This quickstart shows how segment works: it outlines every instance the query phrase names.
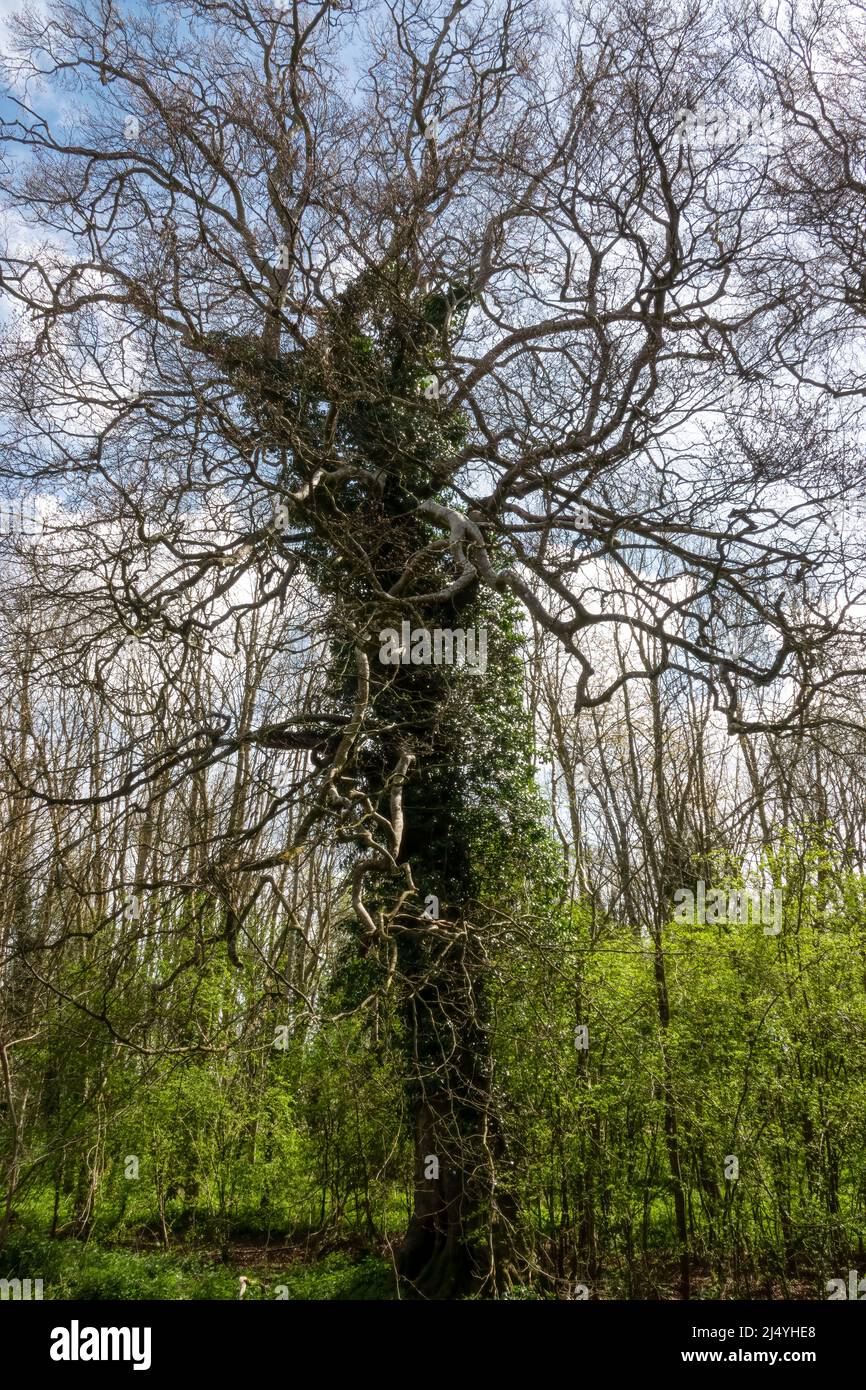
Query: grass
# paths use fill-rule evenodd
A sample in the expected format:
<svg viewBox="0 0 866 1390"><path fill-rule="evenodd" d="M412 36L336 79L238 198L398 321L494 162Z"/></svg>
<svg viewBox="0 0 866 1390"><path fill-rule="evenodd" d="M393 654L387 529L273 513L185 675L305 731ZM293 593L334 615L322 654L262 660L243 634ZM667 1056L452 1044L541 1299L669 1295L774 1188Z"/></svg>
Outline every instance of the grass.
<svg viewBox="0 0 866 1390"><path fill-rule="evenodd" d="M235 1231L222 1259L217 1245L136 1248L103 1239L84 1242L67 1235L52 1238L21 1222L14 1227L0 1256L0 1278L42 1279L45 1300L122 1301L238 1300L242 1275L246 1281L244 1301L382 1301L396 1298L391 1262L366 1247L358 1237L347 1237L339 1249L317 1250L314 1240L296 1231L291 1241L282 1236L277 1243L259 1231L244 1239ZM734 1271L704 1259L692 1259L692 1299L824 1299L826 1278L859 1264L855 1255L824 1270L824 1262L804 1259L784 1277L776 1267ZM679 1300L678 1260L667 1251L656 1251L629 1275L623 1266L609 1266L595 1279L579 1276L590 1288L590 1298ZM534 1286L517 1286L503 1295L510 1300L535 1300L557 1297L557 1290L541 1282Z"/></svg>
<svg viewBox="0 0 866 1390"><path fill-rule="evenodd" d="M309 1301L352 1300L386 1300L395 1296L390 1265L383 1259L368 1254L358 1259L336 1251L303 1265L288 1253L282 1266L271 1257L266 1263L257 1259L257 1251L245 1252L247 1258L224 1263L208 1253L143 1252L82 1242L69 1238L55 1240L20 1230L10 1236L0 1257L0 1277L43 1279L45 1300L230 1300L239 1298L241 1274L248 1279L245 1300L287 1299Z"/></svg>

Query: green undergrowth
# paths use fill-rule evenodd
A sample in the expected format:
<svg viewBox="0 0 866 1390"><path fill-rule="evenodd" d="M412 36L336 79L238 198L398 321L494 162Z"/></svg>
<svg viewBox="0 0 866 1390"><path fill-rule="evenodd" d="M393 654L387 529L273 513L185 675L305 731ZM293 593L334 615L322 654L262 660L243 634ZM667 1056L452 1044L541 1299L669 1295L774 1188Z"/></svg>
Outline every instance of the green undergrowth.
<svg viewBox="0 0 866 1390"><path fill-rule="evenodd" d="M0 1277L42 1279L45 1300L238 1300L243 1276L247 1281L244 1300L387 1300L394 1296L391 1268L387 1261L371 1254L356 1258L335 1251L305 1263L287 1260L285 1265L245 1252L225 1263L208 1253L146 1252L102 1246L69 1238L53 1239L18 1231L8 1239L0 1259Z"/></svg>

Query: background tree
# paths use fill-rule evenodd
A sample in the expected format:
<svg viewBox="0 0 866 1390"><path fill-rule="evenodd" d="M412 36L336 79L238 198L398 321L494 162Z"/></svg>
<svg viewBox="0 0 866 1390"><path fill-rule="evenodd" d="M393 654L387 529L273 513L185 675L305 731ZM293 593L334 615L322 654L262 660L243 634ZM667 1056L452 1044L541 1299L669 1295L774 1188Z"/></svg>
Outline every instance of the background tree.
<svg viewBox="0 0 866 1390"><path fill-rule="evenodd" d="M8 751L11 889L20 904L10 950L35 976L70 930L25 905L43 811L55 818L44 855L63 859L63 888L85 915L81 947L42 988L143 1058L167 1006L189 1012L173 1051L227 1047L213 959L262 959L261 991L278 990L301 1030L326 1008L321 958L335 912L370 978L346 1009L368 1007L400 1048L415 1147L416 1195L400 1268L429 1297L492 1284L519 1252L517 1182L496 1198L496 1165L508 1164L508 1127L493 1077L496 997L516 903L528 911L548 862L531 782L532 748L514 683L516 604L569 658L569 707L590 719L622 697L630 740L636 689L647 690L646 730L627 771L651 782L655 824L641 818L644 882L631 878L627 798L607 811L626 921L650 921L659 1027L672 1026L663 937L669 891L699 854L689 798L709 799L698 753L671 753L659 693L667 684L743 739L851 728L850 697L863 675L858 539L832 528L838 504L856 494L857 394L835 383L860 346L847 283L822 285L801 245L805 171L825 170L832 115L797 104L756 15L742 44L722 12L624 5L608 10L460 3L430 11L167 2L140 13L89 1L14 21L3 181L9 233L2 280L11 306L4 337L4 477L53 497L48 543L9 561L27 604L9 674L22 720ZM460 668L382 663L379 633L404 623L427 629L489 625L492 651L484 686ZM741 138L685 139L682 111L710 97L728 113L781 93L787 124L774 152ZM685 1286L690 1238L672 1044L663 1044L660 1092ZM47 756L61 691L98 747L95 761L56 765ZM565 738L555 729L579 883L589 879ZM531 937L542 958L572 916L548 901ZM591 1003L592 973L574 961L575 1027ZM82 1176L78 1223L86 1229L95 1163ZM586 1187L576 1197L585 1244L595 1242ZM143 936L148 967L132 989L127 970ZM87 998L99 961L114 989ZM325 854L341 888L314 874ZM176 835L173 866L154 848ZM682 775L688 809L668 789Z"/></svg>

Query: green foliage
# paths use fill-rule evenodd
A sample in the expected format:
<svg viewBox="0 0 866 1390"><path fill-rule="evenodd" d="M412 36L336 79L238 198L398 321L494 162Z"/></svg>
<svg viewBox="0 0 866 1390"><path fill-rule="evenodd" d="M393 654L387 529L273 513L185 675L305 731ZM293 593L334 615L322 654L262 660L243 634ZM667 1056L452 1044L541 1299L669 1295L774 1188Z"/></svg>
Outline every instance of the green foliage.
<svg viewBox="0 0 866 1390"><path fill-rule="evenodd" d="M238 1300L241 1274L248 1280L244 1298L252 1302L273 1299L304 1300L384 1300L394 1296L393 1275L386 1261L368 1256L357 1262L337 1252L305 1265L257 1264L255 1259L224 1266L200 1257L179 1257L162 1252L146 1253L118 1248L109 1249L73 1240L53 1241L29 1233L12 1236L3 1251L3 1277L42 1278L44 1300L122 1301L137 1300Z"/></svg>
<svg viewBox="0 0 866 1390"><path fill-rule="evenodd" d="M334 611L328 693L335 710L352 708L355 643L369 650L374 714L345 777L355 781L343 827L349 855L368 852L370 816L353 823L350 809L364 798L386 820L395 765L410 753L399 864L366 890L370 912L399 900L410 860L416 893L372 944L345 905L312 1024L298 1025L224 939L207 904L190 899L174 924L179 946L119 961L114 1026L143 1049L120 1048L100 1023L99 973L86 943L63 959L42 1025L16 1053L16 1086L28 1099L28 1134L6 1259L26 1277L45 1277L55 1297L236 1298L238 1272L250 1272L249 1299L269 1298L281 1282L294 1298L390 1298L391 1270L380 1254L404 1233L414 1200L417 1115L457 1136L465 1173L490 1177L488 1211L508 1218L485 1230L483 1201L476 1202L470 1239L494 1244L508 1225L505 1290L510 1299L549 1298L579 1280L628 1297L665 1288L685 1220L691 1254L702 1264L705 1292L751 1294L758 1279L805 1281L816 1292L866 1241L866 921L860 883L834 854L826 825L781 837L761 868L786 885L782 934L768 937L755 923L709 926L670 919L656 940L569 899L534 775L534 738L523 698L523 655L515 603L472 582L459 589L453 552L413 507L421 497L448 501L437 464L462 445L467 425L460 412L420 394L419 383L447 359L449 336L470 302L464 286L426 292L404 265L362 276L322 318L309 351L268 358L258 343L222 336L206 345L242 395L248 417L268 440L280 442L287 416L306 447L295 450L281 483L306 482L322 452L362 464L374 485L334 481L319 488L305 560ZM424 624L488 630L488 679L457 668L376 667L375 631L415 611ZM237 1239L282 1236L314 1250L342 1242L366 1253L358 1264L342 1254L288 1261L281 1277L270 1263L231 1266ZM741 888L747 868L723 846L700 863L717 884ZM192 970L179 968L204 919L220 943ZM123 1238L162 1242L159 1256L104 1245ZM426 894L442 903L435 932L419 916ZM397 599L389 593L409 557L422 556ZM93 1237L89 1244L26 1235L50 1229ZM175 1254L180 1245L211 1251L210 1259ZM575 1028L589 1028L590 1049L575 1047ZM671 1115L675 1115L679 1176L672 1163ZM275 1028L289 1026L285 1048L272 1047ZM729 1155L740 1163L735 1182L724 1173Z"/></svg>
<svg viewBox="0 0 866 1390"><path fill-rule="evenodd" d="M657 1009L656 947L614 921L599 925L576 911L568 928L551 929L547 951L514 949L516 969L498 997L495 1050L513 1164L510 1180L523 1212L534 1221L536 1242L552 1242L564 1222L583 1231L582 1274L599 1259L633 1274L615 1287L631 1295L646 1289L646 1266L633 1282L636 1251L658 1261L677 1247L665 1127L665 1087L675 1102L694 1257L712 1274L718 1295L728 1288L734 1261L742 1297L762 1269L783 1281L807 1270L812 1291L820 1295L823 1278L861 1248L866 1227L866 1005L862 987L866 926L862 912L832 916L820 910L819 882L804 883L825 855L780 855L790 873L780 936L769 936L755 922L709 926L671 922L663 934L671 1022L661 1028ZM591 1044L586 1053L574 1047L575 1024L587 1025ZM725 1177L725 1159L733 1154L740 1164L736 1182ZM842 901L854 898L853 882L839 875Z"/></svg>
<svg viewBox="0 0 866 1390"><path fill-rule="evenodd" d="M824 1280L855 1264L866 1233L866 920L863 883L835 864L816 829L816 842L788 842L773 861L786 883L782 933L770 937L754 922L703 926L671 920L661 940L668 969L669 1025L659 1026L655 947L615 920L598 921L582 906L563 909L553 879L547 893L516 855L489 859L491 895L498 880L514 893L504 942L485 978L497 1110L506 1131L497 1191L514 1202L518 1238L537 1272L516 1276L510 1298L554 1296L558 1276L602 1287L609 1295L638 1296L668 1288L675 1240L673 1191L665 1137L665 1085L675 1097L693 1248L708 1296L763 1294L764 1281L822 1296ZM145 1063L125 1052L62 1046L64 1023L19 1058L23 1084L55 1069L42 1123L46 1146L61 1122L68 1149L64 1164L36 1167L16 1198L16 1215L3 1256L5 1275L46 1279L53 1297L236 1297L239 1273L255 1278L247 1297L269 1297L282 1281L297 1298L386 1296L381 1242L401 1237L413 1187L411 1136L405 1124L399 1018L374 1010L333 1020L313 1034L293 1033L286 1051L238 1046L224 1055ZM315 1250L323 1239L352 1239L373 1263L357 1265L343 1256L288 1262L280 1277L271 1264L232 1262L237 1241L292 1241ZM52 1223L68 1231L90 1182L94 1132L75 1112L96 1077L106 1103L89 1243L44 1237ZM228 1008L238 972L213 970L200 1006ZM169 1243L159 1256L117 1247L129 1240ZM334 985L334 1011L346 1004L349 974ZM575 1024L590 1028L589 1051L575 1049ZM124 1157L140 1158L139 1180L124 1178ZM724 1177L728 1154L740 1161L736 1183ZM486 840L500 853L495 829ZM211 1254L181 1255L190 1246Z"/></svg>

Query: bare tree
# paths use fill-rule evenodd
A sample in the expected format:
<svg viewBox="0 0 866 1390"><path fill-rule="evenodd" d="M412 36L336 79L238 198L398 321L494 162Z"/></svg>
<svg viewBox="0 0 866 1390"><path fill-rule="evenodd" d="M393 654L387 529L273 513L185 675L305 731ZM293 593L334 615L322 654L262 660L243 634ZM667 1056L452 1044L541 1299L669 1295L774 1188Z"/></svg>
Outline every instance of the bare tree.
<svg viewBox="0 0 866 1390"><path fill-rule="evenodd" d="M847 395L803 366L830 349L812 267L791 251L803 221L790 170L821 156L825 134L785 100L789 123L774 153L738 137L695 142L682 115L708 99L727 109L751 101L767 65L731 34L722 10L622 4L611 9L457 2L428 9L170 0L133 16L88 0L15 21L3 181L6 209L3 478L54 495L53 538L28 564L27 589L59 634L36 657L44 676L89 684L101 720L113 706L98 659L124 633L152 652L154 681L141 684L124 759L102 761L98 786L26 787L27 795L74 814L128 817L130 798L145 804L132 844L135 887L150 886L151 802L188 786L196 807L195 879L221 907L219 934L237 953L249 910L319 837L347 862L358 947L406 997L417 1165L416 1207L402 1259L405 1276L430 1297L497 1275L495 1241L480 1265L473 1249L480 1223L507 1225L491 1175L502 1152L486 1040L484 984L497 935L471 898L462 818L473 790L456 791L464 764L479 778L485 726L460 669L382 657L381 633L501 625L504 599L515 600L575 661L574 709L588 712L669 670L702 687L733 733L798 730L846 713L831 698L863 674L856 555L829 523L851 490L855 441ZM232 710L183 683L192 663L218 665L214 643L245 628L251 673L268 616L302 592L308 597L304 642L320 673L287 708L263 709L252 680ZM281 837L283 798L251 807L248 780L278 749L295 750L289 835ZM448 881L437 895L434 846L449 841ZM487 676L488 701L506 659L495 643ZM222 769L219 811L201 779ZM831 354L857 348L852 325Z"/></svg>

